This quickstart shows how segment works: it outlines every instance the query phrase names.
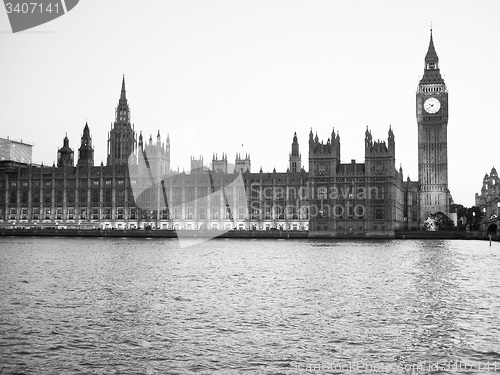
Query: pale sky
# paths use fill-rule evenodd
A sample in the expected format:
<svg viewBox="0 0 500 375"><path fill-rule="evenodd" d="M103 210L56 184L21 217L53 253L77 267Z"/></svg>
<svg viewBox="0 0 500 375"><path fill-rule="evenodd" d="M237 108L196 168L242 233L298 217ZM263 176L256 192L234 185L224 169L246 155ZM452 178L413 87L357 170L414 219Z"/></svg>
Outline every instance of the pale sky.
<svg viewBox="0 0 500 375"><path fill-rule="evenodd" d="M480 191L483 175L493 167L500 168L499 146L500 28L500 1L482 1L277 1L273 0L181 1L82 0L75 8L60 18L28 31L12 34L5 9L0 10L0 136L34 143L33 162L52 165L67 131L76 159L84 124L88 121L95 149L96 164L106 160L107 134L113 121L124 73L133 124L145 137L170 134L172 167L189 170L190 155L203 154L207 165L214 153L226 152L230 162L242 149L251 155L252 171L286 171L293 133L297 131L303 163L308 171L308 134L311 127L325 143L333 127L340 132L342 162L364 161L364 133L368 125L375 139L386 139L390 124L395 132L397 167L402 164L405 176L417 180L417 126L415 110L415 91L423 72L431 22L441 70L449 91L448 153L449 159L449 187L455 202L470 206L474 204L474 194Z"/></svg>

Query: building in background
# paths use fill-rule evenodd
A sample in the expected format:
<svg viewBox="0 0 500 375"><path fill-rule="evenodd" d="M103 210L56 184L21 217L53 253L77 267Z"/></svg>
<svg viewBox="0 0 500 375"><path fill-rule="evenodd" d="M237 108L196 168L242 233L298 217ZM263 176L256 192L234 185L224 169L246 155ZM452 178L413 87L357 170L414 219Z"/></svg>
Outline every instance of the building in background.
<svg viewBox="0 0 500 375"><path fill-rule="evenodd" d="M33 145L19 141L11 140L8 138L0 138L0 163L5 162L11 162L25 164L32 164L32 151Z"/></svg>
<svg viewBox="0 0 500 375"><path fill-rule="evenodd" d="M121 93L118 105L115 111L115 120L108 135L108 148L107 165L127 165L129 161L129 156L135 153L137 148L136 138L136 134L130 121L130 110L126 96L125 83L125 79L123 75Z"/></svg>
<svg viewBox="0 0 500 375"><path fill-rule="evenodd" d="M480 209L482 217L482 221L481 225L484 232L494 235L500 236L500 180L494 166L489 175L487 172L484 177L480 193L475 193L475 206Z"/></svg>

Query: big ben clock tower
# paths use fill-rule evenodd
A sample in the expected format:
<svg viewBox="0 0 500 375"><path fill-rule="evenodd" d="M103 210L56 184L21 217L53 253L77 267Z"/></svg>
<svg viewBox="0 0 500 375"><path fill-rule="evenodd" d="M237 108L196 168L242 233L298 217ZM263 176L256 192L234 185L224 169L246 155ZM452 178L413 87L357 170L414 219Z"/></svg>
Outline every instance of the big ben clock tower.
<svg viewBox="0 0 500 375"><path fill-rule="evenodd" d="M426 220L431 213L442 212L449 215L447 140L448 106L448 91L439 69L439 60L435 49L431 29L430 41L425 60L424 74L418 86L416 97L416 109L418 128L418 166L420 193L420 215L421 223Z"/></svg>

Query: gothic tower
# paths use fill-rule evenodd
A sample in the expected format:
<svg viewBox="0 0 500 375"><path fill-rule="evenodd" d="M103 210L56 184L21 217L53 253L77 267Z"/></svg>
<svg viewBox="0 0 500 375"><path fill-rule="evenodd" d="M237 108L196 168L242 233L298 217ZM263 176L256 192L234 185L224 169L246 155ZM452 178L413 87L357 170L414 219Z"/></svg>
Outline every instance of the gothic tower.
<svg viewBox="0 0 500 375"><path fill-rule="evenodd" d="M77 165L80 166L94 166L94 150L92 146L92 139L90 135L90 131L87 123L86 122L81 140L81 145L78 152L79 153Z"/></svg>
<svg viewBox="0 0 500 375"><path fill-rule="evenodd" d="M200 173L204 172L203 157L201 154L198 158L191 156L191 166L190 173L192 174L196 173Z"/></svg>
<svg viewBox="0 0 500 375"><path fill-rule="evenodd" d="M296 132L294 134L291 153L289 155L289 170L292 172L298 172L300 171L302 167L301 162L301 155L299 152L299 146L297 137Z"/></svg>
<svg viewBox="0 0 500 375"><path fill-rule="evenodd" d="M235 171L238 172L251 172L251 164L250 155L246 154L244 158L240 155L242 154L237 153L236 155L235 162Z"/></svg>
<svg viewBox="0 0 500 375"><path fill-rule="evenodd" d="M365 134L365 168L367 176L386 176L388 175L393 176L395 172L395 137L390 125L388 132L388 137L387 142L378 140L374 142L371 132L367 127Z"/></svg>
<svg viewBox="0 0 500 375"><path fill-rule="evenodd" d="M228 173L227 154L223 153L221 159L218 159L217 153L213 155L212 164L212 172L217 173Z"/></svg>
<svg viewBox="0 0 500 375"><path fill-rule="evenodd" d="M431 29L430 41L425 60L424 74L418 86L416 94L416 112L418 128L418 166L420 193L420 218L422 224L430 214L438 212L449 213L448 169L447 150L448 97L448 91L439 69L439 60L433 42L432 30Z"/></svg>
<svg viewBox="0 0 500 375"><path fill-rule="evenodd" d="M388 230L390 231L395 229L395 221L398 217L396 213L398 194L396 187L397 173L395 163L395 136L390 126L389 128L387 142L384 140L373 140L371 132L367 127L365 134L365 166L364 176L367 189L364 195L365 200L357 201L364 206L365 217L368 218L367 229L376 231L379 230Z"/></svg>
<svg viewBox="0 0 500 375"><path fill-rule="evenodd" d="M320 179L325 179L329 177L335 177L336 175L337 166L340 162L340 138L339 133L335 134L335 130L333 128L331 135L331 140L329 137L325 144L319 141L318 134L313 138L312 128L309 135L309 177L313 180L317 178Z"/></svg>
<svg viewBox="0 0 500 375"><path fill-rule="evenodd" d="M73 166L74 164L74 154L73 150L69 147L69 140L67 136L68 135L66 135L63 141L63 147L58 150L57 165L58 167Z"/></svg>
<svg viewBox="0 0 500 375"><path fill-rule="evenodd" d="M130 155L135 152L136 144L135 133L130 122L130 109L126 97L125 84L125 80L123 75L121 93L116 113L114 125L109 133L108 142L108 148L107 165L128 165L128 160Z"/></svg>
<svg viewBox="0 0 500 375"><path fill-rule="evenodd" d="M142 134L140 134L139 139L139 146L148 165L151 175L157 177L162 177L170 172L170 156L167 151L167 147L164 142L161 141L160 131L158 129L158 133L156 138L156 142L154 142L151 134L150 136L149 143L143 143Z"/></svg>
<svg viewBox="0 0 500 375"><path fill-rule="evenodd" d="M331 208L335 206L329 193L335 185L335 181L340 164L340 137L337 131L337 135L333 129L330 137L326 142L320 141L317 134L313 138L312 128L309 137L309 178L308 182L309 188L309 210L310 215L309 224L309 229L314 231L321 230L335 230L335 216Z"/></svg>

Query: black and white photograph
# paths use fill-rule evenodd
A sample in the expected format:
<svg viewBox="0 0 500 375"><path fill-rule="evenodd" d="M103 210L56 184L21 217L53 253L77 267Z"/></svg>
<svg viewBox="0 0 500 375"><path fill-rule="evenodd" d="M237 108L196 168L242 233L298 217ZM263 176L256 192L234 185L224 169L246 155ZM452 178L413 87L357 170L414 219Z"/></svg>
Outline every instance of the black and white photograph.
<svg viewBox="0 0 500 375"><path fill-rule="evenodd" d="M475 374L500 373L500 178L500 125L498 115L500 99L500 2L493 0L470 1L322 0L5 0L0 10L0 374Z"/></svg>

